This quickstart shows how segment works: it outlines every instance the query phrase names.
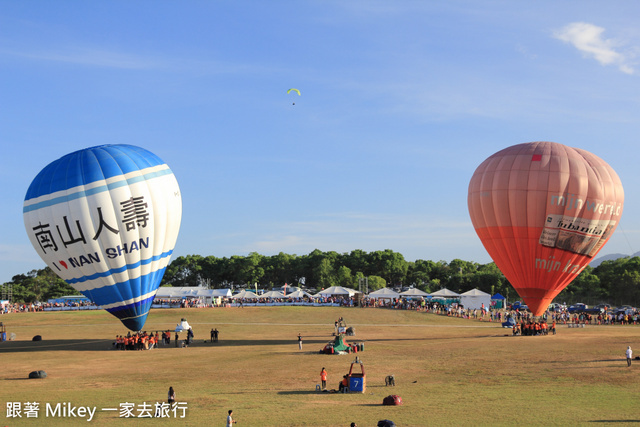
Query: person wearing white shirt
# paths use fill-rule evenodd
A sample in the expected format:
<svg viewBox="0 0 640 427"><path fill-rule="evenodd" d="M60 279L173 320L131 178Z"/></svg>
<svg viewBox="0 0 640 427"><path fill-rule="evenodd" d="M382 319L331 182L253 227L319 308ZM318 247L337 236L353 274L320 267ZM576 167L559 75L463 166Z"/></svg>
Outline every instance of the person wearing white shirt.
<svg viewBox="0 0 640 427"><path fill-rule="evenodd" d="M228 413L226 427L232 427L233 424L237 422L232 418L233 410L229 410Z"/></svg>

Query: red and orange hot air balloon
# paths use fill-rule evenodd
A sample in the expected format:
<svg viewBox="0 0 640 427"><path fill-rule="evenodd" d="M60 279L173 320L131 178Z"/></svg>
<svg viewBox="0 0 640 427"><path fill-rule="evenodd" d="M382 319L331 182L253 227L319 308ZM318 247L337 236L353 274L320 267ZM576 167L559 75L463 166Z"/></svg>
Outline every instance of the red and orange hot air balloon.
<svg viewBox="0 0 640 427"><path fill-rule="evenodd" d="M532 142L511 146L490 156L476 169L469 184L468 205L472 223L484 246L494 261L536 317L543 314L549 304L589 263L609 239L619 223L623 208L624 192L619 176L605 161L587 151L552 142Z"/></svg>

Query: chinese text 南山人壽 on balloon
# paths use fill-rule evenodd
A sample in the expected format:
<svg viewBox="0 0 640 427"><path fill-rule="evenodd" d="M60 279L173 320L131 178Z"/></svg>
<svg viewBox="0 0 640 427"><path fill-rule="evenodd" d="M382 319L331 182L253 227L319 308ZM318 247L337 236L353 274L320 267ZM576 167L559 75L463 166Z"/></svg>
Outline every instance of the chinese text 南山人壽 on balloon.
<svg viewBox="0 0 640 427"><path fill-rule="evenodd" d="M49 267L73 287L118 318L131 330L138 331L144 325L152 302L174 248L180 226L182 210L181 194L175 177L167 165L153 153L138 147L129 145L105 145L81 150L64 156L45 167L32 182L26 194L23 211L26 230L35 249Z"/></svg>
<svg viewBox="0 0 640 427"><path fill-rule="evenodd" d="M531 142L508 147L487 158L476 170L469 184L468 205L472 223L484 246L496 264L536 316L541 315L555 296L563 290L588 264L608 240L619 223L623 208L624 194L619 177L607 163L587 151L552 142Z"/></svg>

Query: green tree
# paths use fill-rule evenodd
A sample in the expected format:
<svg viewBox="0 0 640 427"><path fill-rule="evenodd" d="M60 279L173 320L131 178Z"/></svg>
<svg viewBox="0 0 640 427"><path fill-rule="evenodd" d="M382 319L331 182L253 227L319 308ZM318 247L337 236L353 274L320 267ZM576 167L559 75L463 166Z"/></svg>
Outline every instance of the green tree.
<svg viewBox="0 0 640 427"><path fill-rule="evenodd" d="M201 273L203 257L199 255L188 255L186 256L177 258L172 262L168 266L163 277L162 284L166 284L179 287L186 286L197 286L200 282L202 278Z"/></svg>
<svg viewBox="0 0 640 427"><path fill-rule="evenodd" d="M353 288L354 282L353 278L351 274L351 270L346 266L342 266L338 268L336 275L336 282L338 286L348 287L349 288Z"/></svg>
<svg viewBox="0 0 640 427"><path fill-rule="evenodd" d="M386 287L387 283L385 279L381 277L373 275L372 276L368 276L368 281L369 291L372 292Z"/></svg>
<svg viewBox="0 0 640 427"><path fill-rule="evenodd" d="M391 286L400 286L404 283L408 269L408 264L402 255L391 250L387 249L383 251L375 251L370 254L370 266L373 271L371 275L377 275L385 278L387 283Z"/></svg>
<svg viewBox="0 0 640 427"><path fill-rule="evenodd" d="M333 266L329 258L323 258L319 263L314 269L314 275L316 280L317 286L316 284L317 289L326 289L334 285Z"/></svg>

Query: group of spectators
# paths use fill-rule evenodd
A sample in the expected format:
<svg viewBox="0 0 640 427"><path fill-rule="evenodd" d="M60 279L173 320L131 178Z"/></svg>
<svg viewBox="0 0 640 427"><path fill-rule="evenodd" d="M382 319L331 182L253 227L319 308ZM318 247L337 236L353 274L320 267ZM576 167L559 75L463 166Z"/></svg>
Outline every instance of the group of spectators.
<svg viewBox="0 0 640 427"><path fill-rule="evenodd" d="M0 308L0 314L35 312L39 312L60 309L67 309L71 310L89 307L96 308L98 307L91 301L66 301L68 302L46 303L19 303L3 304Z"/></svg>
<svg viewBox="0 0 640 427"><path fill-rule="evenodd" d="M640 324L640 316L636 310L631 313L626 313L622 312L618 313L612 312L606 312L598 314L584 313L574 313L572 314L564 311L559 313L553 313L552 317L556 318L559 322L566 323L582 324L603 325L612 325L616 324L623 325L635 325Z"/></svg>
<svg viewBox="0 0 640 427"><path fill-rule="evenodd" d="M527 311L503 309L497 309L486 307L470 309L456 303L449 304L423 299L409 299L403 298L387 299L361 298L341 296L314 297L313 302L324 304L337 304L343 307L350 307L357 306L421 311L429 313L474 320L503 322L508 315L519 323L532 321L532 313ZM557 322L557 324L628 325L640 325L640 315L638 311L613 312L607 311L598 314L588 313L569 313L567 309L562 311L546 311L541 318L546 322ZM79 309L96 307L94 303L89 301L69 301L54 303L4 303L0 309L0 314L42 311L60 309ZM165 307L171 307L192 308L205 306L197 299L157 299L153 304ZM257 300L235 299L224 298L212 305L216 307L225 306L233 302L243 305ZM292 302L290 298L269 300L275 302ZM302 302L302 298L293 302ZM267 300L258 300L259 303Z"/></svg>
<svg viewBox="0 0 640 427"><path fill-rule="evenodd" d="M512 331L513 335L533 336L546 335L550 332L554 335L556 334L556 321L554 320L550 328L544 319L539 321L535 321L531 320L518 322L513 326Z"/></svg>
<svg viewBox="0 0 640 427"><path fill-rule="evenodd" d="M169 346L171 343L171 331L167 330L160 333L156 331L149 334L146 331L135 333L128 332L128 335L117 335L113 345L114 349L119 350L150 350L154 348L158 348L158 344ZM175 332L175 341L176 347L186 347L193 342L194 335L192 329L186 331L187 333L187 338L181 342L178 332Z"/></svg>
<svg viewBox="0 0 640 427"><path fill-rule="evenodd" d="M145 331L132 334L129 332L126 336L118 335L114 343L115 350L149 350L157 347L159 339L158 332L149 334ZM166 333L163 332L163 339Z"/></svg>

